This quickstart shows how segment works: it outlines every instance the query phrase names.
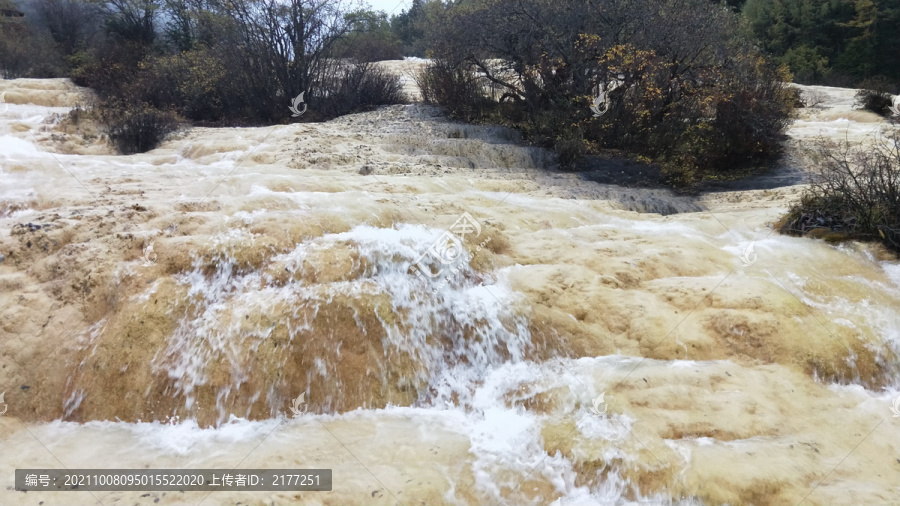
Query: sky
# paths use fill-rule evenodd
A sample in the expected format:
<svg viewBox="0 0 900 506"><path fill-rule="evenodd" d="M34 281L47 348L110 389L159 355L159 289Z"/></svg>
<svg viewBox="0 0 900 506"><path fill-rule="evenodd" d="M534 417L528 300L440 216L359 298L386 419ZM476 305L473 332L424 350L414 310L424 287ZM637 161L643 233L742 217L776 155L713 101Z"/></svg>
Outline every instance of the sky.
<svg viewBox="0 0 900 506"><path fill-rule="evenodd" d="M402 10L407 9L412 2L412 0L363 0L364 3L368 3L373 10L381 10L386 12L390 15L394 15L399 14Z"/></svg>

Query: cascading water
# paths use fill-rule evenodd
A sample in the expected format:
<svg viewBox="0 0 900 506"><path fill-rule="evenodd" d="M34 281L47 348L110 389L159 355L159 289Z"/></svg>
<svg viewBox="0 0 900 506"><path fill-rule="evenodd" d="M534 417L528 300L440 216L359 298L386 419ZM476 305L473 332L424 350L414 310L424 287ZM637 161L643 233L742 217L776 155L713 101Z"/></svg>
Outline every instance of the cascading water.
<svg viewBox="0 0 900 506"><path fill-rule="evenodd" d="M257 129L194 129L149 153L125 157L108 154L102 142L60 133L52 115L66 112L79 91L62 80L0 82L12 104L0 118L1 389L9 410L1 416L0 503L5 504L589 504L894 503L900 495L900 419L890 409L900 390L900 268L886 252L867 244L836 245L773 234L769 226L799 194L800 187L712 194L694 202L659 190L616 189L541 170L541 153L509 144L509 132L448 124L421 106L393 107L319 124ZM13 468L332 468L333 492L109 492L21 493L12 488ZM823 108L803 111L791 133L797 139L828 132L859 138L883 123L850 109L852 90L822 88ZM428 253L463 214L478 223L478 236L463 238L468 257L449 270L447 259Z"/></svg>
<svg viewBox="0 0 900 506"><path fill-rule="evenodd" d="M184 396L186 410L191 411L196 400L196 387L210 383L209 368L221 368L229 379L216 386L217 423L223 423L230 415L249 416L256 401L267 406L269 417L284 413L286 396L299 394L287 379L293 369L300 369L304 384L326 394L309 396L315 412L331 412L394 402L448 405L471 397L471 390L492 365L524 359L531 342L525 317L514 312L515 296L509 289L463 263L461 271L436 290L409 272L441 232L416 225L400 225L394 230L361 225L343 233L327 234L296 246L288 252L270 254L259 268L238 263L236 250L264 250L252 233L236 228L212 238L212 249L219 252L215 257L194 259L191 271L175 276L176 286L184 293L185 303L179 306L178 323L167 343L150 361L154 374L164 374L173 381L169 395ZM363 390L352 382L360 377L343 374L341 363L354 351L344 348L362 341L367 349L364 375L368 384ZM319 317L323 307L340 307L348 309L353 325L344 335L333 333L334 325L325 326ZM234 413L230 398L252 378L267 378L251 395L247 408ZM440 268L439 260L429 256L427 261L435 272ZM149 305L153 287L140 299ZM261 370L261 364L274 364L276 369ZM242 225L252 226L252 218L248 216ZM373 382L381 382L381 389L372 389Z"/></svg>

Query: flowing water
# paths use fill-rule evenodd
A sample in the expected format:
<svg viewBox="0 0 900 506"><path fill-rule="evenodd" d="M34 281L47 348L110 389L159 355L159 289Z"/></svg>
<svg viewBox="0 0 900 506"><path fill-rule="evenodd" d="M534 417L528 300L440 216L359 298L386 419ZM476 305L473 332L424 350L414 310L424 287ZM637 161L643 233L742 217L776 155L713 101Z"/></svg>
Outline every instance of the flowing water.
<svg viewBox="0 0 900 506"><path fill-rule="evenodd" d="M85 94L62 79L1 81L7 104L0 106L0 319L0 385L8 410L1 418L0 504L409 504L895 504L900 502L900 420L890 410L900 388L900 264L875 245L829 243L776 235L770 226L802 192L802 186L714 193L693 200L663 191L607 187L548 170L546 153L516 146L513 132L448 123L426 106L394 106L325 123L260 128L190 129L145 155L114 156L87 119L76 125L62 118ZM15 492L14 468L333 468L332 492ZM818 135L862 139L886 124L872 115L851 110L853 90L809 87L823 97L820 106L800 111L790 135L800 142Z"/></svg>

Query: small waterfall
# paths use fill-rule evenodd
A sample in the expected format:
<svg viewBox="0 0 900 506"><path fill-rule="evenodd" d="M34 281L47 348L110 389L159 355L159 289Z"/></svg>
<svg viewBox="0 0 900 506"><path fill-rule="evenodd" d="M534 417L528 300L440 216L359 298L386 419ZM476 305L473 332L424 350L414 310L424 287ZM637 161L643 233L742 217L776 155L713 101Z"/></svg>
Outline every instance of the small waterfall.
<svg viewBox="0 0 900 506"><path fill-rule="evenodd" d="M184 408L190 411L197 400L197 387L208 385L216 389L217 420L221 423L230 415L247 416L249 407L259 399L267 404L272 415L286 410L285 397L327 385L325 399L308 398L323 411L352 409L407 400L417 405L470 403L472 390L492 365L525 360L530 344L527 316L516 311L516 296L500 281L463 263L455 275L428 283L414 274L413 266L419 261L435 272L440 269L439 259L427 256L419 260L440 232L415 225L401 225L391 230L362 225L344 233L330 234L299 244L291 252L270 254L258 268L240 264L242 251L265 249L249 231L231 229L215 238L211 249L218 252L214 257L196 257L191 271L175 276L185 295L182 314L166 345L152 358L153 373L167 375L173 383L169 394L184 397ZM364 346L367 360L363 377L353 378L341 371L345 358L358 356L346 347ZM243 411L234 413L229 398L246 383L264 376L268 383L258 383ZM260 370L262 364L278 367L280 371ZM334 313L339 322L321 316ZM302 379L298 385L284 378Z"/></svg>

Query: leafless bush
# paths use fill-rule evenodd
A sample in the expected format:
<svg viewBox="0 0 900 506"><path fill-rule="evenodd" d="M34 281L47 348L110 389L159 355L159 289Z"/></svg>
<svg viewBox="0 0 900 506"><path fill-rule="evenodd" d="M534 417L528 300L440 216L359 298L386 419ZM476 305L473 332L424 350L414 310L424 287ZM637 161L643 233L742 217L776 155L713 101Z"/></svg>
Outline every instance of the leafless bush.
<svg viewBox="0 0 900 506"><path fill-rule="evenodd" d="M823 102L825 97L822 93L817 90L811 89L807 89L802 92L802 99L803 107L807 108L811 108L815 107L819 105Z"/></svg>
<svg viewBox="0 0 900 506"><path fill-rule="evenodd" d="M161 111L145 105L139 106L117 103L106 103L100 109L101 122L105 124L109 138L122 154L142 153L156 148L164 139L179 128L179 120L175 114L167 111Z"/></svg>
<svg viewBox="0 0 900 506"><path fill-rule="evenodd" d="M446 106L451 116L473 119L479 115L489 102L485 90L483 80L476 71L475 67L471 63L463 62L455 64L447 60L439 59L430 62L414 74L413 79L416 83L420 91L422 99L425 103Z"/></svg>
<svg viewBox="0 0 900 506"><path fill-rule="evenodd" d="M325 118L330 118L353 112L366 110L376 106L405 103L407 100L402 91L402 84L399 77L392 74L384 69L368 63L344 65L337 73L318 85L323 89L327 90L327 94L318 99L315 114Z"/></svg>
<svg viewBox="0 0 900 506"><path fill-rule="evenodd" d="M889 115L893 97L890 93L868 89L860 89L856 94L856 106L861 109L869 111L884 116Z"/></svg>
<svg viewBox="0 0 900 506"><path fill-rule="evenodd" d="M855 239L880 241L893 250L900 251L900 133L894 132L887 136L874 139L870 145L856 144L819 139L805 152L815 168L811 188L781 221L778 228L781 232L796 235L805 235L816 230L832 232L835 239Z"/></svg>

